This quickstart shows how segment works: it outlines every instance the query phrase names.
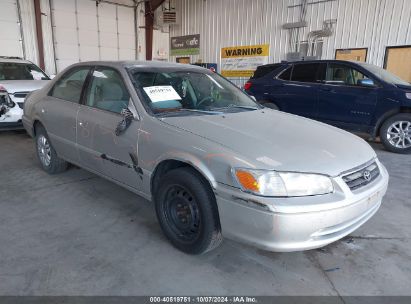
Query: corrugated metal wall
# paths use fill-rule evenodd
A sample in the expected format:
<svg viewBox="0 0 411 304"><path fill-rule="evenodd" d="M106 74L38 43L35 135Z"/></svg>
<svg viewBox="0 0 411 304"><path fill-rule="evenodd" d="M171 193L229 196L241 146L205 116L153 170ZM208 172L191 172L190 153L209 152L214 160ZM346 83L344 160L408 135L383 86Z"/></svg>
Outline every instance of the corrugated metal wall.
<svg viewBox="0 0 411 304"><path fill-rule="evenodd" d="M170 30L170 37L192 34L200 34L200 55L190 57L193 62L200 59L204 62L217 62L220 68L220 51L221 47L266 43L270 44L270 62L277 62L286 58L286 53L290 51L288 31L281 28L283 24L299 21L302 0L175 0L176 8L179 12L181 17L180 24L172 26ZM334 58L336 49L364 47L368 48L367 62L383 67L386 46L405 45L411 45L411 0L337 0L325 1L309 0L307 6L306 19L308 26L300 31L299 40L306 40L308 32L321 29L323 21L329 19L337 19L333 36L324 39L324 46L322 54L323 59L329 59ZM169 59L175 62L175 56Z"/></svg>

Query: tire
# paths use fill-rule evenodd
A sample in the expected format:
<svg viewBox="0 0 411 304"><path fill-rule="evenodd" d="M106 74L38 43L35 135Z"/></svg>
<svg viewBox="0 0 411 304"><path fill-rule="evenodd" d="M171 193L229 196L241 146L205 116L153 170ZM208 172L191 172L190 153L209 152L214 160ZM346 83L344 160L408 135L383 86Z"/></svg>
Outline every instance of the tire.
<svg viewBox="0 0 411 304"><path fill-rule="evenodd" d="M392 152L405 154L407 153L411 153L411 114L407 113L401 113L393 116L387 119L382 125L380 131L380 135L381 141L386 149Z"/></svg>
<svg viewBox="0 0 411 304"><path fill-rule="evenodd" d="M155 207L158 220L162 230L173 246L182 251L189 254L202 254L212 250L220 245L222 238L217 206L214 194L211 189L207 181L194 170L186 167L172 170L165 174L161 179L155 194Z"/></svg>
<svg viewBox="0 0 411 304"><path fill-rule="evenodd" d="M68 167L68 163L64 160L58 157L58 156L50 141L46 131L43 126L37 126L36 129L36 151L37 157L42 167L47 173L51 174L55 174L60 173L66 171Z"/></svg>
<svg viewBox="0 0 411 304"><path fill-rule="evenodd" d="M279 108L275 103L268 101L261 101L260 104L261 104L265 107L275 110L279 110Z"/></svg>

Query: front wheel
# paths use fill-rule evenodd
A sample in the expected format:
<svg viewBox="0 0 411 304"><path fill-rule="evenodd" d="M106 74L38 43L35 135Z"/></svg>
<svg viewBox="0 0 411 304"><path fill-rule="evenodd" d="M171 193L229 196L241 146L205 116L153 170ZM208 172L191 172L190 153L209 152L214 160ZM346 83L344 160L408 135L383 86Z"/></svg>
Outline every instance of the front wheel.
<svg viewBox="0 0 411 304"><path fill-rule="evenodd" d="M381 128L380 133L381 140L385 148L390 151L397 153L411 153L411 114L407 113L401 113L389 118L384 122Z"/></svg>
<svg viewBox="0 0 411 304"><path fill-rule="evenodd" d="M163 232L173 245L181 251L191 254L201 254L216 248L222 241L221 231L217 207L214 195L208 183L197 172L190 168L179 168L171 171L165 174L161 179L155 195L155 204L157 217Z"/></svg>

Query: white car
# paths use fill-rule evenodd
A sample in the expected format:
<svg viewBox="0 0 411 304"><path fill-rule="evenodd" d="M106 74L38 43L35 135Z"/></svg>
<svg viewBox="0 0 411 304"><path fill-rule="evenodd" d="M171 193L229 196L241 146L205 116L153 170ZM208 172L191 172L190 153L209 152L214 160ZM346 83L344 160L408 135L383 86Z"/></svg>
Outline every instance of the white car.
<svg viewBox="0 0 411 304"><path fill-rule="evenodd" d="M13 129L22 129L22 117L25 97L32 91L42 88L50 79L41 69L32 62L15 57L0 57L0 130Z"/></svg>

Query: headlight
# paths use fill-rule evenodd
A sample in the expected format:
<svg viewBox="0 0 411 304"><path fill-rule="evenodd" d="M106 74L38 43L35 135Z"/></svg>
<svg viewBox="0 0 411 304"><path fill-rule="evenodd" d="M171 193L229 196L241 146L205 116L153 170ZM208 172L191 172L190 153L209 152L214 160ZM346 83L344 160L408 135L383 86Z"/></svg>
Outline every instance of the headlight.
<svg viewBox="0 0 411 304"><path fill-rule="evenodd" d="M407 92L406 94L406 98L411 99L411 92Z"/></svg>
<svg viewBox="0 0 411 304"><path fill-rule="evenodd" d="M330 178L324 175L304 173L286 172L282 172L261 170L243 169L238 168L233 170L234 175L242 190L258 195L264 196L287 197L292 197L316 195L320 195L334 192L333 184Z"/></svg>

